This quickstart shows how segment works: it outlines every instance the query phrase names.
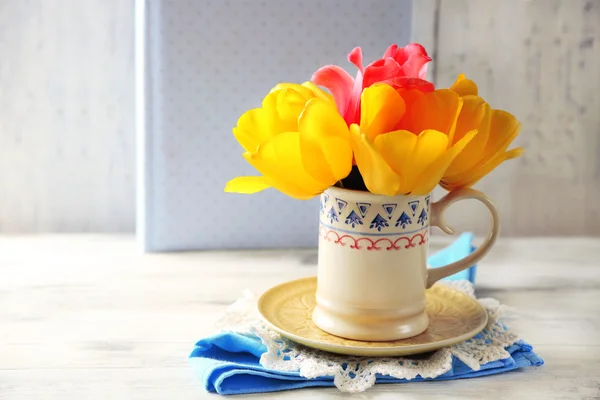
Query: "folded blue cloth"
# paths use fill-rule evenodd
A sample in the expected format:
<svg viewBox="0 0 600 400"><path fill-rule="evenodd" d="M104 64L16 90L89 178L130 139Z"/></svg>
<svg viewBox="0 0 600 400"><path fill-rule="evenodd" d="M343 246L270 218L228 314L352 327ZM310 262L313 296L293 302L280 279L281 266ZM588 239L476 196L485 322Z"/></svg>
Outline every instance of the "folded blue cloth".
<svg viewBox="0 0 600 400"><path fill-rule="evenodd" d="M190 356L190 360L207 391L214 392L224 395L280 391L307 387L334 386L333 377L328 376L311 379L304 378L297 372L271 370L263 367L259 362L261 355L267 350L258 337L227 332L199 340ZM432 379L417 377L410 381L439 380L446 380L476 377L504 372L527 366L538 366L543 364L543 360L532 351L532 347L521 340L506 349L511 357L483 365L478 371L473 370L457 358L453 358L452 368L444 374ZM472 245L473 235L465 232L453 244L430 256L428 263L433 269L461 259L476 249ZM451 280L466 279L474 283L476 265L468 269L445 279ZM408 381L378 374L376 383L399 383Z"/></svg>
<svg viewBox="0 0 600 400"><path fill-rule="evenodd" d="M321 377L314 379L306 379L297 372L278 371L267 369L261 366L259 360L261 355L267 349L257 337L235 333L225 332L199 341L190 356L193 367L203 383L207 391L225 395L271 392L311 387L334 387L333 377ZM543 365L543 360L533 352L530 345L521 341L506 349L512 355L508 358L483 365L479 371L474 371L458 359L454 357L451 369L444 374L432 379L425 379L418 377L410 381L441 380L447 380L467 378L496 374L524 367ZM377 375L376 383L399 383L408 382L407 380Z"/></svg>
<svg viewBox="0 0 600 400"><path fill-rule="evenodd" d="M464 233L458 238L452 244L436 253L429 256L428 261L429 266L435 268L440 267L459 260L465 257L475 250L475 248L472 244L474 236L472 233ZM474 265L467 269L445 278L445 280L467 280L474 284L475 283L476 269L478 266Z"/></svg>

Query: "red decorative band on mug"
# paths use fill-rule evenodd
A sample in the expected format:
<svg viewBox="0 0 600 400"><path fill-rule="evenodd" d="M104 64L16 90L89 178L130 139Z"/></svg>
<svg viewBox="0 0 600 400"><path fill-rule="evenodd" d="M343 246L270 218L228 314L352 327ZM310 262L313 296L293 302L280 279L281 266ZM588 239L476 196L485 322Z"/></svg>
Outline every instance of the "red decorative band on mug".
<svg viewBox="0 0 600 400"><path fill-rule="evenodd" d="M326 240L342 246L349 245L350 248L359 250L365 247L368 251L391 250L395 250L406 249L426 244L428 237L428 228L420 233L416 233L411 236L410 235L390 238L386 237L380 238L372 238L361 236L356 236L348 234L340 234L334 230L329 229L323 226L319 226L319 235Z"/></svg>

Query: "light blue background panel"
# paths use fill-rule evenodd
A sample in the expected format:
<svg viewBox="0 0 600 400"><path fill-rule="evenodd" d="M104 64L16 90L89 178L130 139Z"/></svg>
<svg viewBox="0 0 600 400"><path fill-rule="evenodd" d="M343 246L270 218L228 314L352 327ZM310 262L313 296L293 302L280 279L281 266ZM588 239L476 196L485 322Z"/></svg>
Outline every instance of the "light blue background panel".
<svg viewBox="0 0 600 400"><path fill-rule="evenodd" d="M347 53L355 46L362 46L366 64L380 57L391 43L402 46L410 41L411 0L352 0L326 1L308 0L266 1L139 0L137 6L138 121L138 233L146 250L157 251L196 249L267 248L317 246L319 200L299 201L288 198L272 189L253 196L223 193L224 184L234 176L258 174L242 157L242 149L233 137L232 130L243 111L260 106L262 98L277 82L304 82L321 66L333 63L344 67L354 76L357 69L346 60Z"/></svg>

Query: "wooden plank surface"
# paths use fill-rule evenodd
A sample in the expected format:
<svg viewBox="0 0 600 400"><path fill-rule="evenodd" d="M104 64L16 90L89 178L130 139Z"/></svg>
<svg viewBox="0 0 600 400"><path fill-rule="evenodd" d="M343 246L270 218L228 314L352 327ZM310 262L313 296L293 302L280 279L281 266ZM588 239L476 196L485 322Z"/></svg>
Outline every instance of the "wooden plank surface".
<svg viewBox="0 0 600 400"><path fill-rule="evenodd" d="M308 250L203 253L139 254L131 236L64 236L0 237L0 399L18 400L41 399L191 399L216 398L204 391L187 363L187 357L195 340L214 332L212 325L223 310L247 288L258 294L270 286L288 280L316 274L316 252ZM360 397L377 399L454 398L507 398L596 398L600 396L600 275L600 239L565 238L509 240L501 241L478 269L477 296L497 298L515 311L506 322L533 346L546 361L545 366L484 378L449 382L377 386ZM310 389L266 396L292 399L314 394L324 398L337 398L341 395L334 389Z"/></svg>

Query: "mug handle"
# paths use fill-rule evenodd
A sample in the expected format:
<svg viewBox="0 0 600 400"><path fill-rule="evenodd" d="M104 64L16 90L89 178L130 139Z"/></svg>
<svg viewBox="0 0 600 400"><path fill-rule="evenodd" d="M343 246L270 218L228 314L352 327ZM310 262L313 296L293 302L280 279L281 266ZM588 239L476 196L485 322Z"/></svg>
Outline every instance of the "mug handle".
<svg viewBox="0 0 600 400"><path fill-rule="evenodd" d="M439 228L445 233L451 235L455 233L454 229L447 224L444 217L445 210L452 204L457 201L465 199L473 199L478 200L484 204L490 212L491 218L491 225L489 233L484 243L473 252L460 260L439 268L428 269L427 282L427 288L429 288L436 282L441 279L454 274L475 265L478 261L486 255L493 245L498 237L500 221L498 213L490 198L482 192L468 188L464 188L449 193L437 202L432 203L431 210L431 225Z"/></svg>

